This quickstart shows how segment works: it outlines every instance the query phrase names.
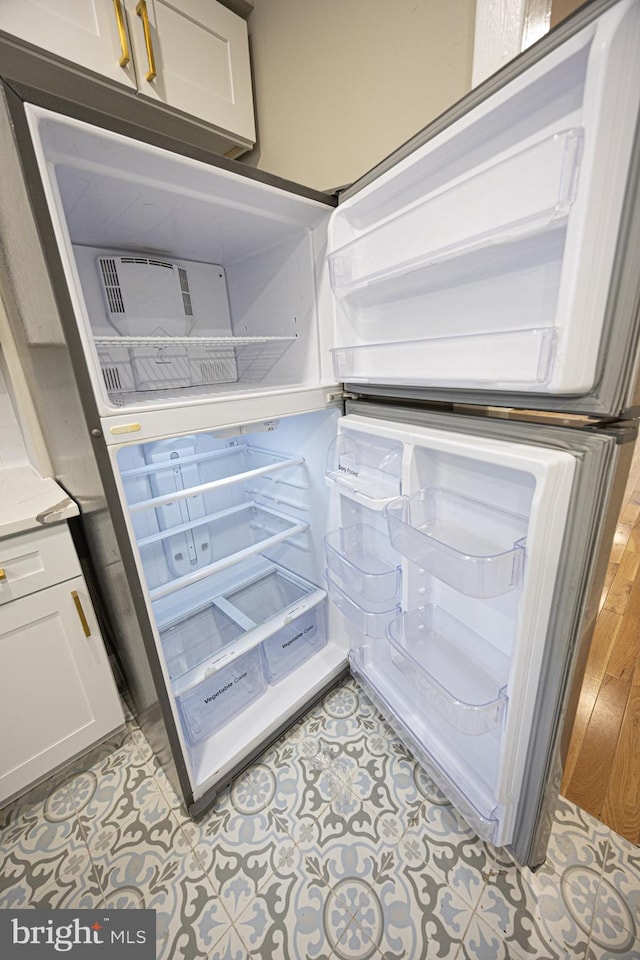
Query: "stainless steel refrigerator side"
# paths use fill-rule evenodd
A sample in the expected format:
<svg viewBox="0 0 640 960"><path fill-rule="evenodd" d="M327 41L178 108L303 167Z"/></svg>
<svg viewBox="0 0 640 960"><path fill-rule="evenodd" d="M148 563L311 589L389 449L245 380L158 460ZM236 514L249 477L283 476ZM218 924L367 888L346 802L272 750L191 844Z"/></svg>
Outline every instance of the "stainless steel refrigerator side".
<svg viewBox="0 0 640 960"><path fill-rule="evenodd" d="M175 785L189 803L191 799L189 782L170 712L165 722L161 702L167 695L126 529L90 386L88 374L48 212L24 119L21 101L5 85L0 105L0 162L3 171L0 190L1 285L3 297L28 381L34 385L34 403L57 479L79 505L93 561L106 605L111 610L118 651L139 719Z"/></svg>
<svg viewBox="0 0 640 960"><path fill-rule="evenodd" d="M581 603L577 622L564 624L559 621L555 624L556 643L548 645L542 669L542 682L546 691L555 691L555 709L551 708L547 697L539 702L527 765L527 778L524 791L525 802L520 809L513 852L517 860L535 867L544 861L585 670L613 539L621 507L637 434L637 423L624 422L603 430L613 443L603 449L600 464L587 464L583 481L592 490L589 498L594 513L589 517L575 509L570 520L567 562L563 567L557 590L559 596L580 589Z"/></svg>
<svg viewBox="0 0 640 960"><path fill-rule="evenodd" d="M535 869L544 859L551 822L559 791L562 761L570 731L580 681L597 611L597 605L637 430L636 422L623 422L610 426L568 427L426 411L417 405L412 408L355 401L347 403L347 412L391 421L433 426L453 432L470 433L568 451L578 460L578 470L572 494L572 504L559 567L561 572L554 592L552 617L546 637L539 698L527 759L527 776L518 810L515 837L510 849L519 863Z"/></svg>

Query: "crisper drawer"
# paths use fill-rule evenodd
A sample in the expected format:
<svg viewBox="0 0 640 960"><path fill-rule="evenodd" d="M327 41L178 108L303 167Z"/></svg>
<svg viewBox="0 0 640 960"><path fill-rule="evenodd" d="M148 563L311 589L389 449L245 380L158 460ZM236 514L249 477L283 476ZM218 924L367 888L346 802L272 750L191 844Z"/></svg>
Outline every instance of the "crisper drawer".
<svg viewBox="0 0 640 960"><path fill-rule="evenodd" d="M292 619L282 628L263 642L262 647L266 677L270 684L275 684L284 678L313 655L318 650L325 646L327 641L325 623L325 609L326 601L323 599L314 606L297 616L292 612Z"/></svg>
<svg viewBox="0 0 640 960"><path fill-rule="evenodd" d="M0 541L0 604L11 601L72 578L80 574L81 570L70 533L66 524L58 524L50 527L43 527Z"/></svg>
<svg viewBox="0 0 640 960"><path fill-rule="evenodd" d="M241 712L261 695L265 689L265 681L259 649L252 649L243 655L211 669L211 673L195 687L177 696L176 701L182 719L185 735L190 744L194 745L209 736Z"/></svg>

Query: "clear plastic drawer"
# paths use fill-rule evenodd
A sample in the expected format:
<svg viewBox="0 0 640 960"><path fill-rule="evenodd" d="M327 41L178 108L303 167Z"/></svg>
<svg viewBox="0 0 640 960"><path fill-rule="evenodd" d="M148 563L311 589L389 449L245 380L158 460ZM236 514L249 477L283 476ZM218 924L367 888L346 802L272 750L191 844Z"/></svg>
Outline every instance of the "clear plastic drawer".
<svg viewBox="0 0 640 960"><path fill-rule="evenodd" d="M292 618L278 631L263 642L262 647L266 677L270 684L277 683L312 656L317 651L326 645L327 641L325 623L325 599L315 606L295 616L295 610L291 613Z"/></svg>
<svg viewBox="0 0 640 960"><path fill-rule="evenodd" d="M505 686L508 678L509 659L485 639L437 605L429 605L403 614L390 623L388 633L391 644L391 657L394 664L411 684L419 690L424 699L425 709L433 708L457 730L466 735L477 737L501 725L507 702Z"/></svg>
<svg viewBox="0 0 640 960"><path fill-rule="evenodd" d="M215 606L211 601L204 605L181 616L160 628L160 636L170 678L175 680L208 659L213 657L225 647L244 633L243 628Z"/></svg>
<svg viewBox="0 0 640 960"><path fill-rule="evenodd" d="M389 601L388 606L400 597L401 581L400 558L392 548L388 536L367 524L357 524L330 532L324 537L326 558L328 567L340 580L349 585L351 595L362 598L363 603L372 602Z"/></svg>
<svg viewBox="0 0 640 960"><path fill-rule="evenodd" d="M266 686L259 649L253 649L243 655L223 664L217 670L213 664L210 674L195 687L177 696L176 700L187 740L193 745L201 741L226 724L262 694Z"/></svg>
<svg viewBox="0 0 640 960"><path fill-rule="evenodd" d="M432 487L395 500L385 507L391 543L398 552L433 575L461 592L473 597L486 598L504 593L520 585L524 571L526 519L489 505L438 487Z"/></svg>

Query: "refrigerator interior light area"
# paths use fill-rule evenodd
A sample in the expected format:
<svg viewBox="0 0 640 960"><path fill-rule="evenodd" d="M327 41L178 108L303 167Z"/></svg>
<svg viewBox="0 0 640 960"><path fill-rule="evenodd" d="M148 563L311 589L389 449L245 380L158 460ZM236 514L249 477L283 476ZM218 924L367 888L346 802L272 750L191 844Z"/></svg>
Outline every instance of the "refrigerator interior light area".
<svg viewBox="0 0 640 960"><path fill-rule="evenodd" d="M187 806L195 816L212 803L217 791L346 672L347 666L481 837L513 848L521 862L537 863L577 644L593 622L592 596L633 428L597 425L591 414L614 420L632 409L638 338L638 142L640 1L599 2L559 44L551 37L483 95L473 94L402 154L334 201L183 150L179 153L116 129L107 117L6 88L5 143L16 143L60 318L20 311L25 349L56 393L39 398L59 479L80 503L103 589L112 609L125 670L135 697L158 706L160 728ZM432 399L583 414L562 426L496 421L428 410ZM20 184L2 195L3 231L21 238L28 227ZM20 296L31 283L18 243L6 250L8 274ZM341 383L362 396L399 392L414 405L358 399L343 412ZM53 377L50 357L71 358L74 381ZM78 464L78 453L96 466L101 486L90 489ZM18 167L5 145L8 184Z"/></svg>

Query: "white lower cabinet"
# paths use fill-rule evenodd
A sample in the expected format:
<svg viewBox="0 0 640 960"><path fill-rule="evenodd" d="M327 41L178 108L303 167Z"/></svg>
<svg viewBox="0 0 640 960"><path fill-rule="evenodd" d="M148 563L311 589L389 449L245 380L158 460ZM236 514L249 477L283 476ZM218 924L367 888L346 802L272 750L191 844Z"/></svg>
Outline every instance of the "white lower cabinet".
<svg viewBox="0 0 640 960"><path fill-rule="evenodd" d="M0 804L42 779L64 763L106 737L124 723L122 708L84 578L79 575L3 605L0 617ZM61 543L71 538L66 526L60 526Z"/></svg>

